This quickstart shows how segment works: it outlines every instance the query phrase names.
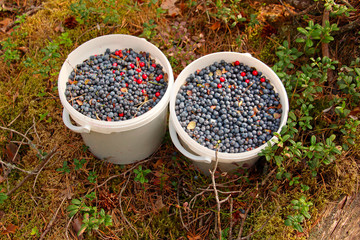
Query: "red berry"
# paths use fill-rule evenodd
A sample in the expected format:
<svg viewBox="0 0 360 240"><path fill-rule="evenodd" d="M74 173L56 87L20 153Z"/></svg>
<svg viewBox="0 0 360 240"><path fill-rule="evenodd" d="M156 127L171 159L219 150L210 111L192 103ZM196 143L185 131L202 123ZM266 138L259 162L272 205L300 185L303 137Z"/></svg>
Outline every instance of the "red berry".
<svg viewBox="0 0 360 240"><path fill-rule="evenodd" d="M258 75L258 72L255 70L253 70L252 73L255 77L256 76Z"/></svg>
<svg viewBox="0 0 360 240"><path fill-rule="evenodd" d="M143 71L139 68L135 70L138 72L140 72Z"/></svg>
<svg viewBox="0 0 360 240"><path fill-rule="evenodd" d="M225 82L225 78L224 77L220 77L220 81L223 82Z"/></svg>
<svg viewBox="0 0 360 240"><path fill-rule="evenodd" d="M222 86L223 85L219 84L218 83L217 88L222 88Z"/></svg>
<svg viewBox="0 0 360 240"><path fill-rule="evenodd" d="M163 77L162 73L161 75L160 73L159 78L162 79Z"/></svg>
<svg viewBox="0 0 360 240"><path fill-rule="evenodd" d="M156 81L160 82L159 81L161 80L159 76L157 78L156 76Z"/></svg>
<svg viewBox="0 0 360 240"><path fill-rule="evenodd" d="M147 74L143 74L142 77L143 79L147 79L148 75L147 77Z"/></svg>
<svg viewBox="0 0 360 240"><path fill-rule="evenodd" d="M115 73L115 70L113 70L112 73Z"/></svg>
<svg viewBox="0 0 360 240"><path fill-rule="evenodd" d="M153 62L152 67L156 68L156 64L154 63Z"/></svg>
<svg viewBox="0 0 360 240"><path fill-rule="evenodd" d="M124 115L124 113L119 113L119 117L123 117Z"/></svg>
<svg viewBox="0 0 360 240"><path fill-rule="evenodd" d="M131 67L129 68L134 68L136 66L132 63L131 62L129 66Z"/></svg>
<svg viewBox="0 0 360 240"><path fill-rule="evenodd" d="M139 63L140 67L144 67L145 65L145 63L143 62L141 62Z"/></svg>
<svg viewBox="0 0 360 240"><path fill-rule="evenodd" d="M120 72L120 74L121 76L125 74L124 72Z"/></svg>
<svg viewBox="0 0 360 240"><path fill-rule="evenodd" d="M113 65L114 67L118 66L118 63L114 62Z"/></svg>
<svg viewBox="0 0 360 240"><path fill-rule="evenodd" d="M248 83L251 81L248 79L246 79L245 82Z"/></svg>
<svg viewBox="0 0 360 240"><path fill-rule="evenodd" d="M142 89L142 93L145 94L146 92L146 90L144 89Z"/></svg>
<svg viewBox="0 0 360 240"><path fill-rule="evenodd" d="M126 83L126 87L128 87L128 83Z"/></svg>
<svg viewBox="0 0 360 240"><path fill-rule="evenodd" d="M119 55L119 51L115 51L115 55Z"/></svg>
<svg viewBox="0 0 360 240"><path fill-rule="evenodd" d="M141 59L138 57L136 57L136 60L139 61Z"/></svg>
<svg viewBox="0 0 360 240"><path fill-rule="evenodd" d="M138 79L137 82L139 84L143 83L142 82L142 79Z"/></svg>
<svg viewBox="0 0 360 240"><path fill-rule="evenodd" d="M236 66L240 65L240 62L239 61L235 61L234 64Z"/></svg>
<svg viewBox="0 0 360 240"><path fill-rule="evenodd" d="M245 72L241 72L241 74L239 74L243 77L247 75L246 74Z"/></svg>
<svg viewBox="0 0 360 240"><path fill-rule="evenodd" d="M261 82L265 82L266 80L266 79L262 77L260 80Z"/></svg>
<svg viewBox="0 0 360 240"><path fill-rule="evenodd" d="M160 95L160 92L156 92L155 95L157 97L161 96Z"/></svg>

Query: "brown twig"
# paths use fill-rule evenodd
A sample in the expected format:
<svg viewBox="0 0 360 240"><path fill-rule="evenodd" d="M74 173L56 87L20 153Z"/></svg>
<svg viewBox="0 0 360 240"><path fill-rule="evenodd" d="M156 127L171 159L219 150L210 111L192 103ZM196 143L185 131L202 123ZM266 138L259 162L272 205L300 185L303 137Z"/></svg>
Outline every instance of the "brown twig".
<svg viewBox="0 0 360 240"><path fill-rule="evenodd" d="M234 224L233 219L233 215L232 217L233 209L233 198L230 198L230 224L228 234L228 240L232 240L232 234L233 222Z"/></svg>
<svg viewBox="0 0 360 240"><path fill-rule="evenodd" d="M62 206L64 202L67 197L68 196L65 196L60 204L60 205L53 216L46 228L44 232L41 235L39 239L40 240L44 239L44 238L46 235L50 230L53 225L53 224L56 219L58 213Z"/></svg>
<svg viewBox="0 0 360 240"><path fill-rule="evenodd" d="M139 239L139 237L138 233L134 227L126 217L123 211L122 207L122 203L121 199L123 192L124 192L129 181L131 176L131 173L130 173L128 178L125 184L122 188L120 192L118 197L119 199L119 205L120 211L122 216L125 221L135 233L136 235L136 239Z"/></svg>
<svg viewBox="0 0 360 240"><path fill-rule="evenodd" d="M27 16L31 15L35 13L39 10L43 8L42 6L37 6L39 7L35 7L29 10L29 11L25 13L23 13ZM20 19L16 19L15 21L6 26L6 28L2 31L6 32L8 31L16 25Z"/></svg>
<svg viewBox="0 0 360 240"><path fill-rule="evenodd" d="M244 217L241 222L240 230L239 231L237 240L242 240L242 237L241 237L245 221L249 211L251 208L255 200L255 198L254 198L245 212Z"/></svg>
<svg viewBox="0 0 360 240"><path fill-rule="evenodd" d="M179 194L180 184L182 180L182 178L180 178L177 185L178 186L177 189L177 201L179 208L180 222L181 220L182 226L186 229L187 233L189 230L187 226L185 224L183 220L181 208L179 197ZM189 205L190 207L190 204Z"/></svg>
<svg viewBox="0 0 360 240"><path fill-rule="evenodd" d="M0 126L0 130L1 129L15 133L19 135L25 139L26 139L29 145L30 146L36 150L37 150L37 151L40 155L41 153L39 150L40 149L37 149L35 144L33 143L32 142L26 135L19 132L13 129L8 128L6 127Z"/></svg>
<svg viewBox="0 0 360 240"><path fill-rule="evenodd" d="M215 172L217 168L218 164L218 151L216 151L215 156L215 165L213 170L208 169L211 175L211 178L214 191L215 195L215 197L217 204L217 223L219 239L221 240L222 239L221 232L222 234L220 213L221 209L221 202L219 199L218 192L216 187L215 176ZM231 195L227 196L230 197Z"/></svg>
<svg viewBox="0 0 360 240"><path fill-rule="evenodd" d="M43 168L56 152L57 147L55 147L50 153L46 155L46 156L43 160L43 162L36 167L31 173L24 177L25 178L12 189L9 191L8 191L7 195L9 196L24 184L30 177L39 172L39 170Z"/></svg>

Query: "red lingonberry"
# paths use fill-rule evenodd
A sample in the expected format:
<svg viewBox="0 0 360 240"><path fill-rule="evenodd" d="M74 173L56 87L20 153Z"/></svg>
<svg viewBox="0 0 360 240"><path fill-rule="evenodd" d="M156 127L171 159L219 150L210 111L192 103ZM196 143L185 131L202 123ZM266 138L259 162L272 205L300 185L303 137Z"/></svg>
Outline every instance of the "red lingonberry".
<svg viewBox="0 0 360 240"><path fill-rule="evenodd" d="M160 73L159 78L162 79L163 77L162 73L161 75Z"/></svg>
<svg viewBox="0 0 360 240"><path fill-rule="evenodd" d="M240 62L239 61L235 61L234 64L236 66L240 65Z"/></svg>
<svg viewBox="0 0 360 240"><path fill-rule="evenodd" d="M115 55L119 55L119 51L115 51Z"/></svg>
<svg viewBox="0 0 360 240"><path fill-rule="evenodd" d="M256 76L258 75L258 72L255 70L253 70L252 73L255 77Z"/></svg>
<svg viewBox="0 0 360 240"><path fill-rule="evenodd" d="M246 74L245 72L241 72L241 74L239 74L243 77L247 75Z"/></svg>
<svg viewBox="0 0 360 240"><path fill-rule="evenodd" d="M143 79L147 79L148 75L147 77L147 74L143 74L142 77Z"/></svg>
<svg viewBox="0 0 360 240"><path fill-rule="evenodd" d="M139 61L141 59L138 57L136 57L136 60Z"/></svg>
<svg viewBox="0 0 360 240"><path fill-rule="evenodd" d="M142 79L138 79L137 82L139 84L143 83L142 82Z"/></svg>
<svg viewBox="0 0 360 240"><path fill-rule="evenodd" d="M143 88L141 92L144 94L146 93L146 90L144 89Z"/></svg>
<svg viewBox="0 0 360 240"><path fill-rule="evenodd" d="M115 73L115 70L113 70L112 73Z"/></svg>
<svg viewBox="0 0 360 240"><path fill-rule="evenodd" d="M160 95L160 92L156 92L155 95L157 97L161 96Z"/></svg>
<svg viewBox="0 0 360 240"><path fill-rule="evenodd" d="M265 82L267 80L265 78L261 78L260 80L261 82Z"/></svg>
<svg viewBox="0 0 360 240"><path fill-rule="evenodd" d="M117 61L116 63L115 61L113 64L114 67L117 67L118 65Z"/></svg>
<svg viewBox="0 0 360 240"><path fill-rule="evenodd" d="M223 82L225 82L225 78L224 77L220 77L220 81Z"/></svg>
<svg viewBox="0 0 360 240"><path fill-rule="evenodd" d="M143 62L141 62L139 63L140 67L144 67L145 65L145 63Z"/></svg>
<svg viewBox="0 0 360 240"><path fill-rule="evenodd" d="M153 62L152 67L156 68L156 64L154 63Z"/></svg>
<svg viewBox="0 0 360 240"><path fill-rule="evenodd" d="M136 69L137 72L141 72L142 70L139 68Z"/></svg>
<svg viewBox="0 0 360 240"><path fill-rule="evenodd" d="M120 74L121 76L125 74L125 72L120 72Z"/></svg>
<svg viewBox="0 0 360 240"><path fill-rule="evenodd" d="M119 117L123 117L124 115L124 113L119 113Z"/></svg>
<svg viewBox="0 0 360 240"><path fill-rule="evenodd" d="M223 85L219 84L218 83L217 88L222 88L222 86Z"/></svg>
<svg viewBox="0 0 360 240"><path fill-rule="evenodd" d="M157 82L158 81L159 82L161 80L159 76L155 78Z"/></svg>
<svg viewBox="0 0 360 240"><path fill-rule="evenodd" d="M134 68L136 66L132 63L129 64L130 68Z"/></svg>
<svg viewBox="0 0 360 240"><path fill-rule="evenodd" d="M245 82L248 83L251 81L248 79L246 79Z"/></svg>
<svg viewBox="0 0 360 240"><path fill-rule="evenodd" d="M126 83L126 87L128 87L128 83Z"/></svg>

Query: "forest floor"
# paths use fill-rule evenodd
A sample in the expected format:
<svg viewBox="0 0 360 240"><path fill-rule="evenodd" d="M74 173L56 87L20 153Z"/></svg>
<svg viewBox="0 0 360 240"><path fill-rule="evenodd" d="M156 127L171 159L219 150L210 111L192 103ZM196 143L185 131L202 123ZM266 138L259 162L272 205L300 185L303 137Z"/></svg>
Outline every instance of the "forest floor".
<svg viewBox="0 0 360 240"><path fill-rule="evenodd" d="M356 0L297 1L293 0L274 1L268 0L203 0L199 1L153 0L70 0L0 0L0 162L0 239L277 239L359 239L359 179L360 147L359 143L360 83L360 2ZM62 120L62 108L57 89L58 74L69 53L88 40L106 34L127 34L144 38L162 50L171 63L175 79L184 67L196 59L207 54L222 51L247 52L272 68L282 80L289 96L290 108L287 127L283 129L279 142L265 150L255 166L230 173L214 171L213 179L200 173L191 162L175 148L167 131L160 148L147 159L128 165L115 165L96 158L85 145L80 135L66 128Z"/></svg>

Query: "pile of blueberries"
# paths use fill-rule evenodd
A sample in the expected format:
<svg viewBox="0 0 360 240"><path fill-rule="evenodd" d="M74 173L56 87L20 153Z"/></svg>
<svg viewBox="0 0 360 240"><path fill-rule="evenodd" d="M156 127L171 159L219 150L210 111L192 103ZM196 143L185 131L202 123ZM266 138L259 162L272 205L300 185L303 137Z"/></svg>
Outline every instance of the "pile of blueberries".
<svg viewBox="0 0 360 240"><path fill-rule="evenodd" d="M118 121L130 119L141 115L153 108L161 99L165 93L168 86L166 76L161 65L156 63L147 52L137 52L130 48L122 50L116 50L112 52L107 48L104 54L91 56L80 64L72 71L66 84L65 96L74 109L85 115L94 119L109 121Z"/></svg>
<svg viewBox="0 0 360 240"><path fill-rule="evenodd" d="M177 95L175 105L175 110L178 120L185 131L195 140L200 144L210 149L228 153L239 153L252 150L262 145L272 138L274 132L278 131L282 112L282 107L280 103L279 94L274 91L274 88L268 79L261 72L238 61L230 63L221 60L191 74L187 77L186 82L180 89Z"/></svg>

